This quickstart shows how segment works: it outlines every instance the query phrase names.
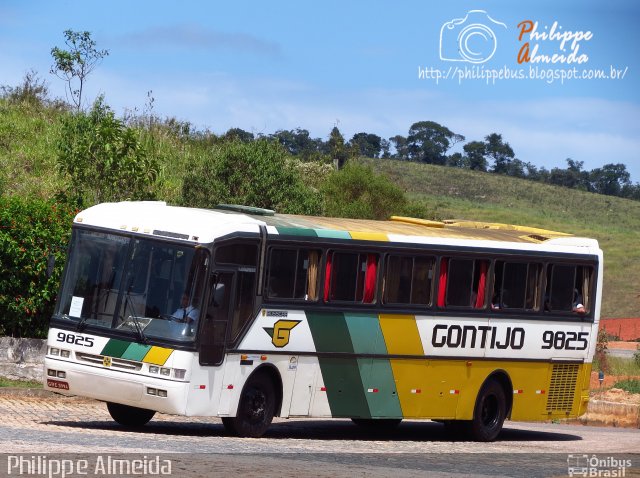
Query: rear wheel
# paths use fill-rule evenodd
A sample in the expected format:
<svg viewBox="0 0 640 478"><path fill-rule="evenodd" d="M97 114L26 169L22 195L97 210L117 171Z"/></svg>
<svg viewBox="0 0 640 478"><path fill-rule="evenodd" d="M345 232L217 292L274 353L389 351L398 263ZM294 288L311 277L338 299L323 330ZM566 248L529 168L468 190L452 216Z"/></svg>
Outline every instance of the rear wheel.
<svg viewBox="0 0 640 478"><path fill-rule="evenodd" d="M223 418L223 424L226 430L241 437L251 437L255 438L260 437L266 432L272 421L275 410L275 393L274 386L270 378L265 375L259 375L249 379L243 390L237 412L236 417L227 417Z"/></svg>
<svg viewBox="0 0 640 478"><path fill-rule="evenodd" d="M470 423L469 430L473 439L478 441L487 442L494 441L498 436L502 429L504 421L506 417L506 399L504 390L501 384L497 381L493 379L489 379L483 385L476 400L473 418Z"/></svg>
<svg viewBox="0 0 640 478"><path fill-rule="evenodd" d="M109 402L107 402L107 408L112 418L121 425L128 427L139 427L143 426L151 420L155 414L155 411Z"/></svg>

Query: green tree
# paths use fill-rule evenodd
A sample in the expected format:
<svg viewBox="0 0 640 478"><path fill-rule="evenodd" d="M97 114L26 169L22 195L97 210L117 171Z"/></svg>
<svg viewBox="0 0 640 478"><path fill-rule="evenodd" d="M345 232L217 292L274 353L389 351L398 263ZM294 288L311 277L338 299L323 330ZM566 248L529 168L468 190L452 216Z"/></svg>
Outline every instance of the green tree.
<svg viewBox="0 0 640 478"><path fill-rule="evenodd" d="M225 133L224 138L226 140L238 140L242 142L249 142L254 140L254 134L241 129L242 128L231 128Z"/></svg>
<svg viewBox="0 0 640 478"><path fill-rule="evenodd" d="M320 209L320 199L318 194L304 185L293 159L280 144L275 141L263 138L247 143L236 141L228 142L214 146L209 154L184 177L181 203L186 206L212 208L221 203L239 204L274 209L282 213L305 214L317 214Z"/></svg>
<svg viewBox="0 0 640 478"><path fill-rule="evenodd" d="M378 135L362 132L354 134L354 135L348 144L357 148L358 155L373 158L377 158L380 156L380 152L382 148L382 138Z"/></svg>
<svg viewBox="0 0 640 478"><path fill-rule="evenodd" d="M476 141L472 141L462 146L466 156L466 163L471 170L483 171L487 172L487 161L485 157L486 151L486 145L484 142Z"/></svg>
<svg viewBox="0 0 640 478"><path fill-rule="evenodd" d="M502 135L495 133L493 133L485 137L485 154L495 162L491 171L498 174L507 174L509 170L510 162L514 159L515 155L509 144L502 139Z"/></svg>
<svg viewBox="0 0 640 478"><path fill-rule="evenodd" d="M589 174L591 183L594 191L601 194L607 195L620 196L623 188L631 184L630 177L630 173L626 170L626 166L623 163L611 164L606 164L600 168L593 169Z"/></svg>
<svg viewBox="0 0 640 478"><path fill-rule="evenodd" d="M423 121L414 123L411 127L407 138L409 158L414 161L424 162L430 164L437 164L442 165L446 164L446 154L449 149L457 143L465 140L464 136L454 133L444 126L432 121Z"/></svg>
<svg viewBox="0 0 640 478"><path fill-rule="evenodd" d="M76 32L69 29L63 32L67 49L63 49L56 47L52 48L51 52L54 62L50 72L59 78L67 82L67 89L73 103L78 111L81 110L84 85L87 77L104 58L109 55L108 50L97 50L96 43L91 37L91 33L87 31L81 32Z"/></svg>
<svg viewBox="0 0 640 478"><path fill-rule="evenodd" d="M278 130L269 137L276 139L291 154L299 157L305 161L312 159L319 159L319 155L324 152L326 146L320 138L311 139L309 130L297 128L294 130Z"/></svg>
<svg viewBox="0 0 640 478"><path fill-rule="evenodd" d="M79 203L95 204L100 202L133 199L153 199L152 188L159 175L159 167L156 159L148 155L146 150L141 144L138 131L125 125L123 121L115 118L113 111L106 105L100 96L88 114L82 111L66 115L62 121L61 135L58 141L58 150L57 165L61 172L69 176L71 188L70 196Z"/></svg>
<svg viewBox="0 0 640 478"><path fill-rule="evenodd" d="M329 152L332 158L337 164L338 169L343 167L347 159L348 155L347 148L345 147L345 143L344 138L337 126L334 126L330 133L328 142Z"/></svg>
<svg viewBox="0 0 640 478"><path fill-rule="evenodd" d="M409 158L409 150L408 145L407 138L401 135L396 135L388 139L393 146L396 152L390 157L397 159L406 160L410 159Z"/></svg>

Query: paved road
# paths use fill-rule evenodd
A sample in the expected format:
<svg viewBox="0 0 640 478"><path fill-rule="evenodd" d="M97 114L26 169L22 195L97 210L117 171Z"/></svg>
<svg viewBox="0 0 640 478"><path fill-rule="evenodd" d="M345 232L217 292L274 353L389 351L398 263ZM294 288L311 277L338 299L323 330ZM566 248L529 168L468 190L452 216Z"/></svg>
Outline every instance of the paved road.
<svg viewBox="0 0 640 478"><path fill-rule="evenodd" d="M568 454L604 458L640 452L640 430L589 427L574 425L508 422L498 442L487 444L449 441L441 425L433 422L405 421L395 431L374 433L360 429L347 420L277 419L265 437L260 439L243 439L227 436L219 419L193 418L158 415L143 430L126 430L113 423L103 403L89 400L57 396L39 397L0 395L0 448L0 476L8 476L9 456L32 457L57 457L62 453L74 453L95 460L96 456L132 453L149 460L158 457L171 461L175 476L220 476L232 474L251 477L276 476L426 476L566 476ZM640 455L629 456L634 466L640 466ZM634 468L626 470L625 476L634 476Z"/></svg>

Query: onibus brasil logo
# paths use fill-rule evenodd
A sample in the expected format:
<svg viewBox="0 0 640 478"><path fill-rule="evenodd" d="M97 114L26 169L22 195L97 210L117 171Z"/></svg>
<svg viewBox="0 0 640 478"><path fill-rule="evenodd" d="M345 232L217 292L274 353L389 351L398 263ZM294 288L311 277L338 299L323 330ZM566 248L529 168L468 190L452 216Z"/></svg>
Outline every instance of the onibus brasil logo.
<svg viewBox="0 0 640 478"><path fill-rule="evenodd" d="M281 319L274 323L274 327L265 327L263 328L272 339L272 344L276 347L281 348L285 346L289 343L291 332L292 329L298 325L302 321L296 320L283 320Z"/></svg>

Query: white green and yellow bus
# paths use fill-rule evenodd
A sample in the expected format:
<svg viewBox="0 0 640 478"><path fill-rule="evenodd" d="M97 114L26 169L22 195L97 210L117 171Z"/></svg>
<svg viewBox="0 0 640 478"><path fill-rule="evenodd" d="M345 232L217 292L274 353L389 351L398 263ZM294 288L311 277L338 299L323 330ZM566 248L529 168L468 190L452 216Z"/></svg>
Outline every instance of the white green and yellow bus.
<svg viewBox="0 0 640 478"><path fill-rule="evenodd" d="M173 207L161 202L122 202L94 206L75 216L66 269L50 326L45 364L45 387L51 391L103 400L115 421L129 427L145 425L156 413L221 417L225 428L241 437L263 436L274 417L350 418L358 425L388 427L407 419L431 419L480 441L495 440L506 420L543 420L577 417L585 412L599 319L603 260L597 241L535 228L464 221L429 221L398 216L386 221L326 218L278 214L268 210L226 204L212 210Z"/></svg>

